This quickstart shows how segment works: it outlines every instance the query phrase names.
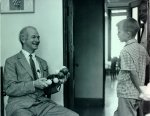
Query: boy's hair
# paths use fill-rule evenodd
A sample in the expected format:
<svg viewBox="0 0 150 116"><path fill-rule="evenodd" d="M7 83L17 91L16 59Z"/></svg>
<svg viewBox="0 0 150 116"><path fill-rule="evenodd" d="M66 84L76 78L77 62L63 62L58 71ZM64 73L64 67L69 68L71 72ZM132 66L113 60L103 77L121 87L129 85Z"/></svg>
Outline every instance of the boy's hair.
<svg viewBox="0 0 150 116"><path fill-rule="evenodd" d="M135 37L135 36L140 29L140 27L138 23L135 19L131 18L126 18L128 19L125 19L121 21L118 23L117 22L117 27L122 27L123 31L127 32L131 32L132 35L130 36L134 37Z"/></svg>

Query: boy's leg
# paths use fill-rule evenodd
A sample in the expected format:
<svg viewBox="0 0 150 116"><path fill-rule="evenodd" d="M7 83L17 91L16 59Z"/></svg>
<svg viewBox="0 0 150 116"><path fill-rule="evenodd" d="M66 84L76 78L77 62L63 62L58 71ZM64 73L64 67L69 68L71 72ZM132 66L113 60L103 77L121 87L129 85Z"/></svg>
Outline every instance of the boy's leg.
<svg viewBox="0 0 150 116"><path fill-rule="evenodd" d="M120 98L118 100L118 109L115 111L114 116L137 116L137 109L139 106L140 105L140 101L135 99Z"/></svg>
<svg viewBox="0 0 150 116"><path fill-rule="evenodd" d="M141 100L141 103L138 109L137 110L137 116L144 116L143 107L143 102Z"/></svg>

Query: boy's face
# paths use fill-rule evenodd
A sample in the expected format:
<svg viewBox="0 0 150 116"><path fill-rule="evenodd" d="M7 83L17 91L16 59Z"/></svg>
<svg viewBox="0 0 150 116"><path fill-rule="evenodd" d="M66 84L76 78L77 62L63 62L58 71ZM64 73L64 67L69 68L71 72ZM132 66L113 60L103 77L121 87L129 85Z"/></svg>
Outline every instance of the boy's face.
<svg viewBox="0 0 150 116"><path fill-rule="evenodd" d="M129 33L124 31L122 27L118 27L118 37L121 42L127 42L130 38L129 37Z"/></svg>

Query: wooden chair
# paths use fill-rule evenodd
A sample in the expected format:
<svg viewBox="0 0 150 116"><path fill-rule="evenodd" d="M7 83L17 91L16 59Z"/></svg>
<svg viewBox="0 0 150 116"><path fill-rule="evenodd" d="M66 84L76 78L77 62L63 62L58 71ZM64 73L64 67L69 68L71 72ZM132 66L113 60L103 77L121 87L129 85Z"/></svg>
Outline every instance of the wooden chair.
<svg viewBox="0 0 150 116"><path fill-rule="evenodd" d="M8 95L7 97L5 91L4 93L3 84L3 77L4 79L3 71L3 67L1 65L1 72L0 70L1 78L1 116L6 116L5 109L6 103L7 105Z"/></svg>

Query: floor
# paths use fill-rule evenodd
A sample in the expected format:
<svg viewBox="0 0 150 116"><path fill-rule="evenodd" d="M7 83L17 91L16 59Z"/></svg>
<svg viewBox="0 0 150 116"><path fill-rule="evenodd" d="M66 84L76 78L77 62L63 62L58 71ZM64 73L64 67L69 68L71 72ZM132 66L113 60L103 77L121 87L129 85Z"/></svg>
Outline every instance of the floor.
<svg viewBox="0 0 150 116"><path fill-rule="evenodd" d="M105 89L105 105L104 112L104 116L113 116L114 112L117 108L118 102L117 93L116 89L117 85L117 81L111 81L111 79L108 75L106 78Z"/></svg>
<svg viewBox="0 0 150 116"><path fill-rule="evenodd" d="M105 101L105 105L104 109L103 107L81 107L75 108L75 110L78 114L79 113L80 116L113 116L114 111L117 109L118 100L117 97L116 91L117 81L113 81L112 83L110 76L108 76L106 77L105 90L105 97L106 95Z"/></svg>

